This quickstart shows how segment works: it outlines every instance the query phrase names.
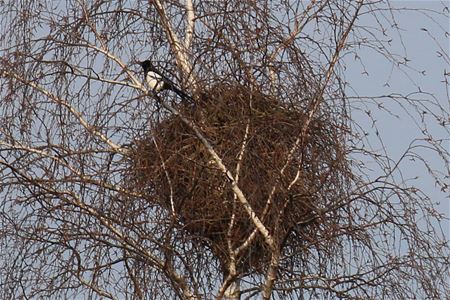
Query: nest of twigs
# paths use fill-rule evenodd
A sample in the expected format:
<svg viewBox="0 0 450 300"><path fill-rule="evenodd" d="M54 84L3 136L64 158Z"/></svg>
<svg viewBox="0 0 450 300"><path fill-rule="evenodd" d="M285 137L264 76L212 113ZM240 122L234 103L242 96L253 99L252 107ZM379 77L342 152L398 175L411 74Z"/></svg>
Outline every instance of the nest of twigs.
<svg viewBox="0 0 450 300"><path fill-rule="evenodd" d="M321 221L318 209L335 196L342 170L343 154L337 131L329 120L316 118L309 124L307 134L302 137L301 131L306 118L305 112L291 105L285 105L278 100L240 86L220 85L197 97L196 104L181 104L178 109L197 125L222 159L224 164L236 177L238 184L254 211L277 240L280 247L300 245L299 239L312 239ZM148 200L170 211L177 219L182 229L189 235L199 237L199 244L206 240L225 270L229 261L228 240L235 249L246 240L255 228L247 213L232 191L229 181L219 169L205 147L189 126L182 122L180 118L172 115L154 125L146 137L135 141L130 169L133 184L139 191L145 191ZM242 271L259 270L268 257L269 252L259 232L250 245L238 255L238 266ZM292 152L293 146L297 141L298 147Z"/></svg>

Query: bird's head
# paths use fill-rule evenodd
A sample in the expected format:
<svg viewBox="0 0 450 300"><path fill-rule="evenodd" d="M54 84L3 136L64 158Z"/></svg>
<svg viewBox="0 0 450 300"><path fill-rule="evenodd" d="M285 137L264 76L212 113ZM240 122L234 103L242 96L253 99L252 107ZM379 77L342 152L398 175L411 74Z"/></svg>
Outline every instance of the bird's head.
<svg viewBox="0 0 450 300"><path fill-rule="evenodd" d="M144 60L146 61L139 62L139 65L143 68L145 73L150 72L148 71L153 71L154 68L150 60Z"/></svg>

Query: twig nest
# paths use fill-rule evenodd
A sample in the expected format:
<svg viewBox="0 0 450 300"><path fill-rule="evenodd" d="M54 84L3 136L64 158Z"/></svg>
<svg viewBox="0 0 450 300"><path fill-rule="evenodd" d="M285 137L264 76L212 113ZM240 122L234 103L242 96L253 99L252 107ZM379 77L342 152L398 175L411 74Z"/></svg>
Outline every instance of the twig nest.
<svg viewBox="0 0 450 300"><path fill-rule="evenodd" d="M208 92L197 96L197 104L180 105L179 110L197 125L222 159L224 164L234 175L252 208L278 242L283 249L301 247L301 240L313 239L323 219L319 211L339 196L345 166L343 148L336 129L328 119L314 119L310 124L306 135L301 137L301 131L306 115L304 111L257 92L253 92L243 86L217 85ZM154 126L149 132L147 137L136 141L132 158L131 177L136 189L144 190L149 201L172 211L187 234L200 237L199 244L206 240L225 270L229 261L228 240L235 249L246 240L255 228L248 215L233 193L225 176L217 167L211 156L192 130L176 116L169 116ZM259 232L248 248L238 256L238 267L244 271L259 270L268 257L268 251Z"/></svg>

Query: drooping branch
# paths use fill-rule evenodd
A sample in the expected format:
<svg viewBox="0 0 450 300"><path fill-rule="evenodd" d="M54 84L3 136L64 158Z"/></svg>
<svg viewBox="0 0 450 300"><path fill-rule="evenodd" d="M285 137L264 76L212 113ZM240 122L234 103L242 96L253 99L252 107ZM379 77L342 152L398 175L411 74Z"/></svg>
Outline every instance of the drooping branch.
<svg viewBox="0 0 450 300"><path fill-rule="evenodd" d="M31 87L37 91L41 93L47 97L57 105L61 105L67 109L71 114L75 116L83 127L111 147L112 150L118 153L125 153L127 149L124 149L120 146L115 143L99 131L92 126L83 118L82 114L78 111L65 100L58 97L41 86L34 82L25 79L17 73L3 70L4 71L0 71L0 76L8 77L13 78Z"/></svg>

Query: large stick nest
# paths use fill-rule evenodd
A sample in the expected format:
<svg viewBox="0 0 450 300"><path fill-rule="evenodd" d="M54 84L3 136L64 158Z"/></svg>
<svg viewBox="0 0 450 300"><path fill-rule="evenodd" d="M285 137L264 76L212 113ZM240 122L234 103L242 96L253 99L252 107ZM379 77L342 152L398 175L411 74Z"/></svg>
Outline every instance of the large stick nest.
<svg viewBox="0 0 450 300"><path fill-rule="evenodd" d="M345 168L343 149L336 129L332 122L322 117L313 119L308 128L307 134L301 138L297 150L290 154L294 144L301 134L301 129L306 117L305 112L291 105L285 105L275 99L239 86L221 85L213 88L207 93L198 96L196 104L182 104L177 108L200 128L228 168L234 175L252 208L282 247L294 248L302 243L299 239L312 239L322 220L318 213L318 208L333 202L333 197L337 197L342 186L342 173ZM154 125L147 136L136 141L132 157L131 176L133 185L147 195L148 201L163 207L176 216L182 229L189 235L200 237L199 242L209 241L209 245L225 270L229 260L227 240L231 240L233 248L242 244L255 228L248 215L231 190L229 181L216 165L206 148L187 125L176 116L169 116ZM259 233L248 249L239 255L238 267L245 271L258 270L269 254ZM292 161L285 167L289 155L293 155Z"/></svg>

